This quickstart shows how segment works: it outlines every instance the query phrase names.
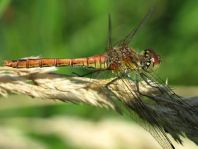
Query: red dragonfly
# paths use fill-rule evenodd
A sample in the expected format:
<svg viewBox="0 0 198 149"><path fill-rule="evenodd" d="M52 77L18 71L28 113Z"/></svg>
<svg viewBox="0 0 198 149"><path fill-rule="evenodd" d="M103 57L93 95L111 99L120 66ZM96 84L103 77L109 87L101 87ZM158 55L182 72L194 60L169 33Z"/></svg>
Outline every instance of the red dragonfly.
<svg viewBox="0 0 198 149"><path fill-rule="evenodd" d="M126 81L132 79L130 75L132 73L136 75L140 79L146 82L147 84L160 90L161 94L166 94L171 97L172 96L176 96L170 88L166 87L168 90L161 90L161 88L152 85L153 83L161 85L159 79L151 73L160 63L160 57L153 49L149 48L140 53L139 53L133 48L128 47L128 45L133 38L137 32L143 25L153 12L153 9L150 9L149 11L140 22L135 29L134 29L122 40L116 44L118 46L113 46L112 42L111 33L111 19L109 15L109 24L108 43L108 47L106 53L99 55L92 56L83 58L67 59L53 58L29 58L13 60L6 60L4 65L9 67L18 68L50 67L53 66L59 67L68 66L77 66L89 68L93 68L98 71L103 70L111 71L118 76L111 81L108 85L117 79L121 79L125 85L129 93L128 98L130 99L126 101L125 106L126 104L130 112L135 111L139 117L145 121L149 127L147 130L151 133L154 137L164 149L173 149L175 148L168 137L165 132L169 132L161 124L156 118L155 112L144 103L144 98L146 98L156 102L157 104L157 97L152 96L148 95L144 95L139 91L138 86L138 81L136 80L137 84L137 88L135 89L131 87L130 81ZM180 104L179 97L171 101L172 98L170 98L170 103ZM181 143L180 137L172 135L175 139ZM137 100L130 100L135 98Z"/></svg>

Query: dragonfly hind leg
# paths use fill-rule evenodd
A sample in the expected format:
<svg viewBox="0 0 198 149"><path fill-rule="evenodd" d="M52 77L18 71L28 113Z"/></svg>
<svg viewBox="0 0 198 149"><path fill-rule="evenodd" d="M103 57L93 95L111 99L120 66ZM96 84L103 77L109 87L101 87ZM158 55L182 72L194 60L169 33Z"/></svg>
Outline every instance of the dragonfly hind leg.
<svg viewBox="0 0 198 149"><path fill-rule="evenodd" d="M96 69L96 70L83 74L82 75L75 72L72 72L72 74L76 75L78 77L84 77L94 74L98 72L107 71L107 70Z"/></svg>

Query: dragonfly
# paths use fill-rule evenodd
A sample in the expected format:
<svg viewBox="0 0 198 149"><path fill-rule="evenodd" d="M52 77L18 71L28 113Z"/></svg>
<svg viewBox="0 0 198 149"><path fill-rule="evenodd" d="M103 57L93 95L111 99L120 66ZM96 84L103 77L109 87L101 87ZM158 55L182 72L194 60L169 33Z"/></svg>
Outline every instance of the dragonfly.
<svg viewBox="0 0 198 149"><path fill-rule="evenodd" d="M116 75L117 77L109 82L108 85L112 83L118 79L122 80L123 84L124 84L128 94L128 100L124 103L131 111L135 111L140 118L141 118L148 124L146 129L151 133L161 146L165 149L173 149L175 148L173 144L170 140L166 133L167 131L161 125L156 118L155 112L147 106L144 102L144 98L148 98L156 101L156 97L148 95L142 94L139 90L138 79L136 79L136 89L133 88L129 80L134 79L129 75L132 73L138 78L145 82L152 87L158 89L162 94L166 94L171 97L172 96L177 97L177 95L168 87L166 87L166 90L162 90L159 86L162 85L160 79L153 75L153 71L159 66L161 62L160 55L158 55L154 49L150 48L145 49L143 52L139 52L135 49L129 47L129 44L132 40L136 34L142 27L148 19L153 13L153 8L151 8L142 19L135 28L130 31L124 38L115 44L112 43L112 26L110 14L108 21L108 45L105 53L103 54L80 58L26 58L14 60L6 60L4 64L6 66L15 68L19 69L20 68L50 67L54 66L57 67L72 66L70 67L76 66L94 69L96 72L101 71L109 71ZM176 100L170 100L170 103L180 104L179 96ZM175 137L179 142L181 142L179 138ZM136 100L129 100L134 98ZM174 104L168 105L170 106Z"/></svg>

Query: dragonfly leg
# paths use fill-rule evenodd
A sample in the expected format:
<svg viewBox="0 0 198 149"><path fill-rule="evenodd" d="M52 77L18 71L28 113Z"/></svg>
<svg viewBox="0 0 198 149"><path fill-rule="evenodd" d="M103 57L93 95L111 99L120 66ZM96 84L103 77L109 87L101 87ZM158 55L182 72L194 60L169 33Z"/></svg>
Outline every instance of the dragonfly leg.
<svg viewBox="0 0 198 149"><path fill-rule="evenodd" d="M166 94L166 99L172 99L174 98L175 100L176 98L172 96L174 95L170 93L170 89L169 91L166 86L166 88L162 88L165 86L162 87L158 86L159 84L160 83L156 82L155 81L156 85L152 85L148 80L148 78L151 78L149 77L145 74L144 73L140 73L141 78L147 83L147 85L151 86L153 88L159 89L158 90L161 94L162 95ZM156 96L155 97L153 96L150 98L155 99L158 101L161 100L161 99ZM167 101L169 100L167 100L165 101L167 102L173 103L172 102L171 100ZM163 100L164 102L165 100Z"/></svg>
<svg viewBox="0 0 198 149"><path fill-rule="evenodd" d="M171 99L174 97L172 96L177 97L174 99L178 98L179 100L179 96L175 94L172 90L165 86L162 87L158 86L159 84L160 83L156 82L155 81L156 85L153 85L146 79L150 78L152 78L147 75L142 73L140 74L143 80L150 86L159 90L161 94L165 94Z"/></svg>
<svg viewBox="0 0 198 149"><path fill-rule="evenodd" d="M139 83L138 79L137 79L135 79L135 84L138 95L139 94L145 97L152 99L157 102L158 102L158 98L157 98L154 96L145 94L140 91ZM137 74L135 74L135 77L137 78ZM144 81L145 81L145 80L144 79ZM147 81L147 80L146 79L146 81ZM148 81L148 83L149 83L149 82Z"/></svg>
<svg viewBox="0 0 198 149"><path fill-rule="evenodd" d="M141 92L139 86L139 82L137 78L138 77L136 73L135 75L135 79L136 77L135 82L135 83L137 91L140 95L146 96L148 96L142 93Z"/></svg>
<svg viewBox="0 0 198 149"><path fill-rule="evenodd" d="M105 87L109 89L108 87L115 82L121 78L117 77L115 78L106 84Z"/></svg>
<svg viewBox="0 0 198 149"><path fill-rule="evenodd" d="M181 99L177 96L173 94L171 94L170 90L166 87L167 88L163 88L159 86L153 85L147 80L148 76L146 74L140 73L141 78L150 86L154 88L158 89L158 90L161 94L157 96L152 96L146 95L141 93L139 89L138 92L138 93L144 96L154 100L157 102L161 102L160 101L167 104L168 103L174 105L182 105L184 104L185 106L185 101L179 100ZM189 104L187 107L190 106ZM137 83L136 87L138 85ZM162 96L165 95L167 96Z"/></svg>
<svg viewBox="0 0 198 149"><path fill-rule="evenodd" d="M106 69L102 70L100 69L95 70L84 74L82 74L82 75L75 72L72 72L72 74L76 75L78 77L83 77L88 76L94 74L98 72L104 71L108 71Z"/></svg>

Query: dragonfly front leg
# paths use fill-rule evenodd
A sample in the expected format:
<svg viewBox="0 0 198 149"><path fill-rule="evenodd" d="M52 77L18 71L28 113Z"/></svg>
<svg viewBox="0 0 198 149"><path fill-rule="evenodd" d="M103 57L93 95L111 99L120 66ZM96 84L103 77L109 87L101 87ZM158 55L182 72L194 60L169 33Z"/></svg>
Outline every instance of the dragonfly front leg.
<svg viewBox="0 0 198 149"><path fill-rule="evenodd" d="M159 83L157 82L152 80L152 78L147 75L143 73L140 73L141 78L150 86L153 88L155 88L159 90L161 94L165 94L169 97L171 98L170 92L169 91L171 90L166 90L167 88L168 87L164 88L163 88L159 86L158 87ZM152 83L148 81L151 81L155 83L155 85L151 84Z"/></svg>
<svg viewBox="0 0 198 149"><path fill-rule="evenodd" d="M140 83L138 79L137 80L138 76L139 75L135 74L135 84L137 93L142 96L146 97L150 99L152 99L157 102L158 102L158 99L154 96L142 93L140 90L139 83ZM144 81L145 81L145 80L144 79Z"/></svg>
<svg viewBox="0 0 198 149"><path fill-rule="evenodd" d="M151 84L150 83L146 78L142 77L142 74L141 76L144 82L145 80L146 84L153 88L159 89L157 90L162 94L158 95L154 96L154 95L145 94L141 92L139 87L139 83L140 82L136 81L136 86L138 94L139 94L150 99L155 101L157 103L162 102L160 103L169 104L175 105L177 104L178 106L178 103L174 103L174 102L170 100L165 100L168 98L161 95L163 94L162 92L164 91L159 88L161 87L154 86Z"/></svg>

